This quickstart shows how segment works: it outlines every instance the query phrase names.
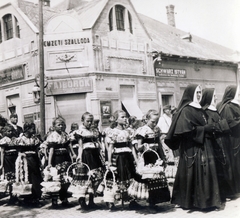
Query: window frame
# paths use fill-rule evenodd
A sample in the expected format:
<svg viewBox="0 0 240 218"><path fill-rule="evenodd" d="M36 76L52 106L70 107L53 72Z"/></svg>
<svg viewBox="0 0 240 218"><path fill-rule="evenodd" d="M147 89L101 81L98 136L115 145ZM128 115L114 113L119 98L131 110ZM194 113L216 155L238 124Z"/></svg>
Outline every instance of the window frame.
<svg viewBox="0 0 240 218"><path fill-rule="evenodd" d="M111 11L110 9L108 20L109 18L109 30L112 31L113 29L113 8L111 8Z"/></svg>
<svg viewBox="0 0 240 218"><path fill-rule="evenodd" d="M125 31L125 21L124 19L125 15L124 17L125 13L125 7L121 5L116 5L115 8L116 24L117 30L120 31Z"/></svg>
<svg viewBox="0 0 240 218"><path fill-rule="evenodd" d="M7 14L3 16L4 25L6 40L12 39L13 37L13 23L12 14Z"/></svg>
<svg viewBox="0 0 240 218"><path fill-rule="evenodd" d="M129 11L128 10L128 15L129 29L130 33L133 34L133 30L132 21L132 17Z"/></svg>
<svg viewBox="0 0 240 218"><path fill-rule="evenodd" d="M2 28L2 22L0 20L0 42L1 44L3 40L3 36L2 33L3 35Z"/></svg>
<svg viewBox="0 0 240 218"><path fill-rule="evenodd" d="M20 26L18 21L16 17L14 15L15 21L15 36L18 38L20 38Z"/></svg>

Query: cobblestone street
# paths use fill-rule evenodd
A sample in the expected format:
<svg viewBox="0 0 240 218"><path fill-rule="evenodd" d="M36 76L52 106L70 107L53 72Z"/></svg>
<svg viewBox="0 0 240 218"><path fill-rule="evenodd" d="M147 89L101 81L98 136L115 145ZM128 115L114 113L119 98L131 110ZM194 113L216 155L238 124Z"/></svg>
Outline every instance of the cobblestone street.
<svg viewBox="0 0 240 218"><path fill-rule="evenodd" d="M204 211L184 210L168 203L158 204L158 208L156 213L148 211L147 207L143 207L143 209L138 211L128 210L128 204L126 203L123 210L121 209L121 205L116 205L118 210L113 212L109 212L106 208L105 204L100 197L96 198L95 202L100 206L102 206L102 209L98 210L83 212L80 208L76 199L70 198L69 200L73 207L67 208L62 208L60 204L58 209L50 209L51 205L50 201L42 201L42 206L37 208L28 207L23 205L21 206L17 205L13 206L7 206L8 197L5 198L1 199L0 204L0 211L1 217L8 218L8 217L15 218L22 218L20 217L29 218L55 218L55 217L59 218L88 217L86 218L96 217L100 218L102 217L107 218L116 216L117 218L138 217L149 217L176 218L174 217L181 218L192 217L196 218L201 217L212 217L210 218L221 217L236 218L240 217L240 198L235 200L227 201L224 210L215 211ZM144 205L144 202L139 202L143 205Z"/></svg>

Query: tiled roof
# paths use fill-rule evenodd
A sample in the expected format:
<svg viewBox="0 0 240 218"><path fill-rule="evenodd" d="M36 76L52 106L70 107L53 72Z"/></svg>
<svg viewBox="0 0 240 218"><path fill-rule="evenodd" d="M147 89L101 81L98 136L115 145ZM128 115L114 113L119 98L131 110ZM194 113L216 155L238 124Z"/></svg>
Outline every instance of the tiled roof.
<svg viewBox="0 0 240 218"><path fill-rule="evenodd" d="M38 4L34 4L34 3L21 0L17 2L19 2L19 7L22 11L31 21L38 29L39 23L39 9ZM51 8L43 6L43 22L44 24L52 17L58 13Z"/></svg>
<svg viewBox="0 0 240 218"><path fill-rule="evenodd" d="M171 26L158 21L141 14L138 14L139 17L149 34L152 39L152 48L160 52L160 51L166 54L200 59L207 60L212 60L230 62L240 62L240 52L230 49L215 43L193 35L191 42L187 39L182 39L182 37L187 35L188 33ZM43 19L45 24L51 17L57 14L61 11L72 13L77 13L80 21L82 25L83 29L87 29L92 28L109 0L88 0L75 2L75 0L66 0L61 3L55 8L43 7ZM39 17L38 5L30 2L19 0L19 6L22 11L26 14L36 27L38 28ZM73 4L70 2L74 2L74 10L73 8L72 10Z"/></svg>
<svg viewBox="0 0 240 218"><path fill-rule="evenodd" d="M240 61L240 53L231 49L225 47L215 43L196 36L192 34L192 38L191 42L187 39L182 39L183 36L187 36L189 33L183 31L169 25L165 24L153 19L139 13L139 16L145 26L151 37L153 41L152 47L159 52L161 51L166 54L196 58L205 60L213 60L220 61L235 62Z"/></svg>

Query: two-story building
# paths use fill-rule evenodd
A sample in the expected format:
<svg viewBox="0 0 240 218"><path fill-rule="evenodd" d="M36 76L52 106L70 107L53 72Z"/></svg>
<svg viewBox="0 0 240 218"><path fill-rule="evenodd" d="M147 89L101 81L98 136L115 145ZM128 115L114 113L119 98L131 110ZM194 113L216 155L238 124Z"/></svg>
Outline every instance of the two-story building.
<svg viewBox="0 0 240 218"><path fill-rule="evenodd" d="M173 27L159 22L137 13L130 0L84 0L80 1L66 0L53 9L48 6L43 7L44 23L44 73L46 78L45 99L46 129L50 127L53 118L59 115L65 118L68 132L72 122L80 123L82 114L86 111L90 112L101 121L103 127L108 126L108 119L111 113L118 109L123 109L130 115L134 115L141 119L142 115L150 109L155 109L159 110L161 105L168 104L177 105L184 89L189 83L198 83L204 86L216 87L219 96L223 93L225 86L236 82L237 68L229 55L233 51L194 36L191 41L184 39L184 32ZM32 89L39 79L38 28L39 24L38 5L33 3L19 0L13 2L0 7L1 26L0 61L1 66L0 75L0 95L1 99L0 112L3 116L9 117L12 107L19 114L19 124L32 120L39 125L40 104L33 102Z"/></svg>

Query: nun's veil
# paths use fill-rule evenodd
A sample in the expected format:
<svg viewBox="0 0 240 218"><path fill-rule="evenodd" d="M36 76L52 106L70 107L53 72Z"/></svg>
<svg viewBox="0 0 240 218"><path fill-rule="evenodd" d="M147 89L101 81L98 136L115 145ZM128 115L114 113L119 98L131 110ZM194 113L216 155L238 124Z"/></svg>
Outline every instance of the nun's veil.
<svg viewBox="0 0 240 218"><path fill-rule="evenodd" d="M237 89L237 86L235 85L230 85L226 87L222 100L217 106L217 108L219 112L220 114L226 105L227 104L232 100L234 99Z"/></svg>
<svg viewBox="0 0 240 218"><path fill-rule="evenodd" d="M191 103L192 102L193 102L194 95L196 88L200 85L195 84L192 84L188 85L184 92L181 100L178 106L176 114L173 117L172 123L169 130L167 135L164 141L168 146L170 148L173 150L174 150L178 149L179 145L179 140L174 137L175 128L180 114L184 107L185 107Z"/></svg>
<svg viewBox="0 0 240 218"><path fill-rule="evenodd" d="M214 93L214 90L216 89L212 88L205 88L203 91L202 96L202 100L201 98L200 105L202 106L203 110L206 110L211 104Z"/></svg>

